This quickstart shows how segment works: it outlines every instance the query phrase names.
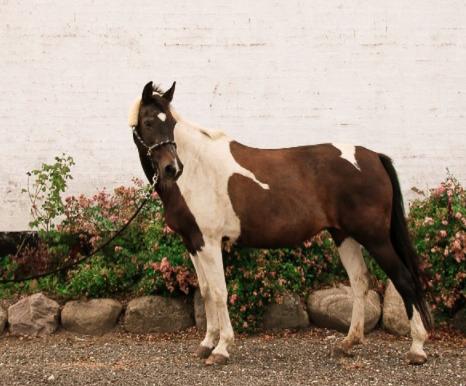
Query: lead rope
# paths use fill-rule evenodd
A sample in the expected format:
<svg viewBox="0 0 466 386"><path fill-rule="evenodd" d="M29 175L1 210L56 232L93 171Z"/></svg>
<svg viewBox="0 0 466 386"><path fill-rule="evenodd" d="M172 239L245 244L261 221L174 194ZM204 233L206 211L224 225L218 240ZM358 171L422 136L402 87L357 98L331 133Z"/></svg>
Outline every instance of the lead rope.
<svg viewBox="0 0 466 386"><path fill-rule="evenodd" d="M154 191L159 178L159 174L157 168L154 167L154 173L150 187L152 188L146 193L143 200L136 210L126 223L109 239L98 247L91 253L77 260L65 265L64 266L44 273L28 276L24 278L17 278L0 280L0 284L4 284L16 282L22 282L43 277L46 276L55 274L69 269L79 264L93 256L107 246L121 234L137 216L145 205L151 199L151 195ZM157 144L150 147L146 145L139 136L133 127L133 131L144 146L145 145L148 149L148 155L150 156L151 151L155 148L171 141L167 141L163 143Z"/></svg>

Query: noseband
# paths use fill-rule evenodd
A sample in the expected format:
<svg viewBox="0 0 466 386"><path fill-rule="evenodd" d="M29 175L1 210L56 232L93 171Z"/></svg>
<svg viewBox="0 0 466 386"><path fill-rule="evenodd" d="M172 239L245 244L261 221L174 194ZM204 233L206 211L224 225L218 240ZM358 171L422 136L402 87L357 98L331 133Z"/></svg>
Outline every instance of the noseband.
<svg viewBox="0 0 466 386"><path fill-rule="evenodd" d="M171 140L167 139L154 144L149 146L150 145L146 144L137 131L137 126L132 126L132 130L134 135L142 146L147 149L147 155L149 158L153 168L154 172L151 185L153 189L154 188L158 181L159 177L158 169L157 168L154 164L151 155L153 150L157 149L165 145L171 144L172 145L176 148L177 147L175 142Z"/></svg>

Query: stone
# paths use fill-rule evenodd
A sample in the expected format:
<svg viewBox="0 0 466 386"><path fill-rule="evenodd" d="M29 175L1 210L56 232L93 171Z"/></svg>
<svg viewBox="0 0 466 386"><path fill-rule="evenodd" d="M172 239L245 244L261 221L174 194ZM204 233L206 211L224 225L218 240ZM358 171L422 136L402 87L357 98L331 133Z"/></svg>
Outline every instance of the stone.
<svg viewBox="0 0 466 386"><path fill-rule="evenodd" d="M338 286L340 287L320 290L314 292L309 295L307 302L310 320L317 326L337 330L343 332L348 332L350 326L353 303L353 297L351 288L347 286ZM381 306L379 296L375 291L369 289L365 303L365 324L364 329L366 333L375 328L381 316Z"/></svg>
<svg viewBox="0 0 466 386"><path fill-rule="evenodd" d="M206 324L207 326L206 320L205 305L201 294L199 289L196 289L195 293L194 294L194 312L195 324L198 330L203 331L207 330L206 329Z"/></svg>
<svg viewBox="0 0 466 386"><path fill-rule="evenodd" d="M184 329L194 325L193 310L192 303L185 299L170 298L159 296L144 296L130 301L125 312L124 323L124 327L126 331L134 333L146 333L155 332L159 333L168 332L172 332Z"/></svg>
<svg viewBox="0 0 466 386"><path fill-rule="evenodd" d="M7 313L0 305L0 335L4 331L8 317Z"/></svg>
<svg viewBox="0 0 466 386"><path fill-rule="evenodd" d="M8 320L10 327L10 332L14 335L39 336L52 334L58 328L59 312L59 304L53 300L50 299L41 293L38 293L22 299L8 308Z"/></svg>
<svg viewBox="0 0 466 386"><path fill-rule="evenodd" d="M91 335L101 335L112 330L115 326L122 310L122 306L118 301L111 299L94 299L86 301L70 301L65 304L61 314L61 319L62 325L66 330L80 334Z"/></svg>
<svg viewBox="0 0 466 386"><path fill-rule="evenodd" d="M384 329L393 334L402 336L407 335L410 331L410 324L403 301L401 297L392 282L389 280L385 291L384 298L383 308L382 325Z"/></svg>
<svg viewBox="0 0 466 386"><path fill-rule="evenodd" d="M452 326L461 331L465 334L466 334L466 307L464 307L458 311L454 316L451 322Z"/></svg>
<svg viewBox="0 0 466 386"><path fill-rule="evenodd" d="M309 326L309 317L304 305L299 296L295 294L285 293L280 303L272 303L268 305L265 311L263 319L263 327L268 329L303 328Z"/></svg>

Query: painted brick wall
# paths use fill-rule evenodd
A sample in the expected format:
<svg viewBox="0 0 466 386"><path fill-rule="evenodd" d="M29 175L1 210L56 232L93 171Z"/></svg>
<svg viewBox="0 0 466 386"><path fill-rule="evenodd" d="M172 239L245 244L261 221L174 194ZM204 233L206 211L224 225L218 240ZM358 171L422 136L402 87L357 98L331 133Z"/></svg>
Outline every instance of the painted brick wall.
<svg viewBox="0 0 466 386"><path fill-rule="evenodd" d="M132 176L143 176L126 122L128 108L147 81L152 80L168 87L174 79L179 82L174 102L178 111L188 119L212 127L219 127L246 144L264 147L278 147L334 141L361 144L390 155L395 159L404 191L411 199L410 187L428 188L435 185L446 175L446 167L464 183L466 179L466 7L465 1L373 0L348 2L340 0L235 1L227 0L181 1L38 1L0 0L0 230L19 230L27 227L29 203L19 190L26 185L26 172L64 151L77 161L70 193L91 193L100 188L127 184Z"/></svg>

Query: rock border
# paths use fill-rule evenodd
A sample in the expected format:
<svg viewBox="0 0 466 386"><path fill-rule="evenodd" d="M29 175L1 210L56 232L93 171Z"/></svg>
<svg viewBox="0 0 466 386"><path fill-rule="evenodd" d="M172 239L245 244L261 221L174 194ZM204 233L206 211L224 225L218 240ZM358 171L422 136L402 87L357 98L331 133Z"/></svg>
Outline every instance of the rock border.
<svg viewBox="0 0 466 386"><path fill-rule="evenodd" d="M118 325L128 332L136 334L173 332L196 326L199 331L205 330L205 313L203 301L198 289L191 297L174 298L157 296L144 296L130 300L126 306L114 299L69 300L61 307L53 300L48 298L41 292L22 298L8 308L8 312L0 305L0 335L6 328L13 335L23 335L32 336L53 334L60 327L75 334L92 335L101 335L113 331ZM335 287L317 290L310 293L305 302L296 294L284 293L281 301L267 306L261 328L266 330L307 328L312 322L315 326L347 332L351 318L352 302L351 287L339 285ZM366 312L366 333L379 326L396 335L406 335L406 320L401 329L388 327L387 320L396 320L400 317L393 313L394 298L398 312L403 311L403 304L392 284L388 283L386 293L386 304L381 305L379 295L373 291L368 294ZM15 310L22 308L20 313L15 314ZM30 325L30 331L23 326Z"/></svg>

